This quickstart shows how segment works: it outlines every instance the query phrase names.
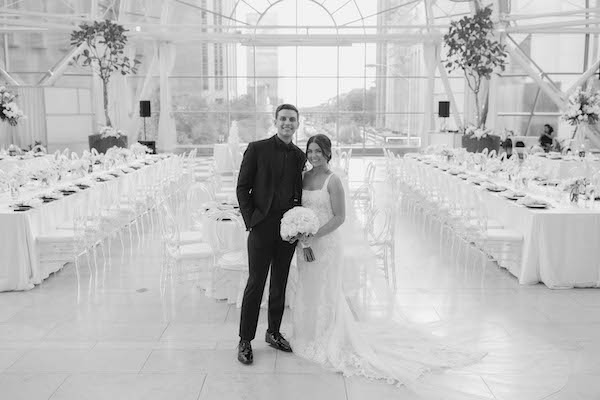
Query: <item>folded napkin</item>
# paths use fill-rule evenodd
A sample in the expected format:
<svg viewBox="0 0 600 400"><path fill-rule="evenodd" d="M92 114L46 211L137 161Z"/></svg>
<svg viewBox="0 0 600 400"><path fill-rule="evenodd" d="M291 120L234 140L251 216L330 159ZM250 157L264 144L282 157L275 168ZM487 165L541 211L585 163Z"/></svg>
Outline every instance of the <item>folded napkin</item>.
<svg viewBox="0 0 600 400"><path fill-rule="evenodd" d="M60 191L64 191L79 192L81 189L78 187L74 185L66 185L68 186L64 186L58 189Z"/></svg>
<svg viewBox="0 0 600 400"><path fill-rule="evenodd" d="M56 190L52 190L44 193L39 197L44 197L59 198L63 197L63 195L60 191Z"/></svg>
<svg viewBox="0 0 600 400"><path fill-rule="evenodd" d="M96 184L95 177L90 176L86 176L86 177L78 179L73 183L76 185L81 185L92 186Z"/></svg>
<svg viewBox="0 0 600 400"><path fill-rule="evenodd" d="M502 194L506 197L522 197L522 198L526 197L526 194L521 192L507 191Z"/></svg>
<svg viewBox="0 0 600 400"><path fill-rule="evenodd" d="M104 180L104 181L111 180L115 179L115 176L105 173L99 174L96 178Z"/></svg>

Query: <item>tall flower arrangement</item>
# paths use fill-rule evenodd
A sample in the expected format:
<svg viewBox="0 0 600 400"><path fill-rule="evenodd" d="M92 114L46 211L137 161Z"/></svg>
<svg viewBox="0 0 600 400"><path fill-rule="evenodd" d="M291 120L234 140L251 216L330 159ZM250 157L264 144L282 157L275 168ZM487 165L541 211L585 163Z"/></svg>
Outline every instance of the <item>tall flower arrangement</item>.
<svg viewBox="0 0 600 400"><path fill-rule="evenodd" d="M15 126L17 125L19 119L24 117L23 113L18 106L15 101L16 95L11 92L4 86L0 86L0 119L7 121L10 125Z"/></svg>
<svg viewBox="0 0 600 400"><path fill-rule="evenodd" d="M448 32L443 36L446 49L446 57L444 61L446 69L451 72L457 69L462 69L468 85L474 95L476 106L476 128L482 128L485 124L487 113L487 100L481 108L480 94L483 82L490 79L492 74L498 70L505 71L507 53L504 45L497 41L494 36L494 24L491 18L492 12L491 6L479 9L473 16L466 16L459 20L451 22Z"/></svg>
<svg viewBox="0 0 600 400"><path fill-rule="evenodd" d="M578 125L583 123L592 124L596 124L600 119L600 94L591 87L584 91L579 87L569 98L568 106L562 117L567 122L571 125Z"/></svg>
<svg viewBox="0 0 600 400"><path fill-rule="evenodd" d="M600 93L590 87L585 91L579 87L569 98L567 109L563 114L562 117L566 122L575 127L572 138L571 147L573 151L579 150L580 156L585 156L585 144L586 132L589 126L598 123L600 119Z"/></svg>

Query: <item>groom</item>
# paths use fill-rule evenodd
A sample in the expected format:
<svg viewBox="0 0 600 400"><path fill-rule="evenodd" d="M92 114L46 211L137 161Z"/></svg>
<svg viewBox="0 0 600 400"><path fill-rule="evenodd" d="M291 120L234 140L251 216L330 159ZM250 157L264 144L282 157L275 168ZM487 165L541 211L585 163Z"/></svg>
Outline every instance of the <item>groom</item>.
<svg viewBox="0 0 600 400"><path fill-rule="evenodd" d="M264 340L273 347L288 352L292 351L288 342L279 331L285 305L285 293L290 264L296 245L282 240L280 234L280 225L283 214L290 209L301 204L302 186L302 173L306 160L304 153L291 141L299 125L299 112L292 104L282 104L276 110L274 123L277 129L277 134L268 139L250 143L245 153L241 164L237 185L237 196L240 208L246 227L249 232L248 245L249 276L244 293L241 311L238 352L238 360L244 364L251 364L253 360L252 348L250 343L255 337L259 315L260 306L269 269L271 270L268 307L268 329Z"/></svg>

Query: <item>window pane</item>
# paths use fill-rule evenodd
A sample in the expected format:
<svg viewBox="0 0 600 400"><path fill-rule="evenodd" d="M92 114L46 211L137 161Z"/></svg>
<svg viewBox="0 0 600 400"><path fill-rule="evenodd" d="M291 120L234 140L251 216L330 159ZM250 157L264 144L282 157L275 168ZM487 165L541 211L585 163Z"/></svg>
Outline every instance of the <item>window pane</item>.
<svg viewBox="0 0 600 400"><path fill-rule="evenodd" d="M214 144L224 141L228 134L229 128L228 114L215 112L172 112L176 123L177 139L177 144L190 144L194 145L209 144Z"/></svg>

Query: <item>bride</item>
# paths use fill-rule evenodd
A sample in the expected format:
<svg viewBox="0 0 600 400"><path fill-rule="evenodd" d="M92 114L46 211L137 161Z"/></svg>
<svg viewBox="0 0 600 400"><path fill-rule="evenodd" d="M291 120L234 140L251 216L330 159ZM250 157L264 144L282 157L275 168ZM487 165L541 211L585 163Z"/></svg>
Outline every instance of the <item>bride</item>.
<svg viewBox="0 0 600 400"><path fill-rule="evenodd" d="M355 257L359 251L369 253L368 246L362 236L350 243L347 238L359 229L348 225L350 207L346 207L346 196L342 180L330 169L331 151L331 141L326 135L318 134L308 140L306 154L312 168L303 175L302 205L314 211L320 220L320 230L309 240L315 259L307 262L301 251L298 257L298 279L292 316L293 334L290 340L294 353L347 376L357 375L373 379L381 379L413 389L420 394L424 392L432 393L430 384L425 385L421 379L426 373L453 367L464 366L479 361L484 355L458 351L442 345L431 336L407 324L367 324L356 320L347 300L344 285L344 276L358 262ZM356 243L361 241L362 249L357 251Z"/></svg>

